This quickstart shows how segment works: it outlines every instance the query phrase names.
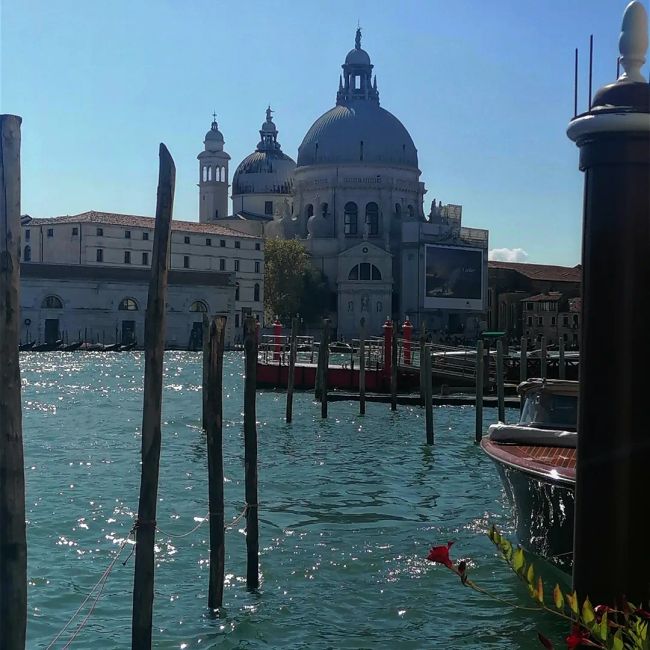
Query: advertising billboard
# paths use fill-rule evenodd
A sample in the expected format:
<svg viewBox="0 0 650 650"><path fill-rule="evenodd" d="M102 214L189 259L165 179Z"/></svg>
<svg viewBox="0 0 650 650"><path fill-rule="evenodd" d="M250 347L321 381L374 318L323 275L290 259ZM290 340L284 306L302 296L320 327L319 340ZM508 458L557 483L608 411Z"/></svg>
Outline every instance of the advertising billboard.
<svg viewBox="0 0 650 650"><path fill-rule="evenodd" d="M423 308L431 309L483 310L483 249L425 244L424 292Z"/></svg>

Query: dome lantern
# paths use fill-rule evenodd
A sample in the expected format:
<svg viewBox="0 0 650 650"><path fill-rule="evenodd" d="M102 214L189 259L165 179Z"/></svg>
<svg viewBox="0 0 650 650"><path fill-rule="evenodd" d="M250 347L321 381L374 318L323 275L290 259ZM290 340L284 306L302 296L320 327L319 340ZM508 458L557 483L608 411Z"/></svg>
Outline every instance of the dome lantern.
<svg viewBox="0 0 650 650"><path fill-rule="evenodd" d="M355 48L348 53L343 66L343 79L339 86L339 90L337 94L337 105L343 105L352 100L367 100L379 105L379 96L376 85L372 83L372 72L373 66L367 52L361 48L361 29L357 28L355 40Z"/></svg>

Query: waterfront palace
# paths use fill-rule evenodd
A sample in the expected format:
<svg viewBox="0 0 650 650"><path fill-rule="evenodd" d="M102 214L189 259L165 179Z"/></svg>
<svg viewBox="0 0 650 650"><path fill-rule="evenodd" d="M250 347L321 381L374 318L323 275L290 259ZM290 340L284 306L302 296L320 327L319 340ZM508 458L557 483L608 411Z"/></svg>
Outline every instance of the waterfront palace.
<svg viewBox="0 0 650 650"><path fill-rule="evenodd" d="M177 271L170 279L168 345L190 347L197 339L202 312L228 314L228 339L231 343L241 336L242 317L249 313L263 319L263 240L270 237L297 238L308 252L315 267L322 272L331 292L327 309L338 337L358 337L361 318L369 335L379 335L387 316L401 322L408 315L413 325L470 341L486 326L488 230L462 227L462 206L433 202L426 216L417 148L402 122L380 105L378 85L368 53L361 48L361 31L357 30L354 48L345 57L334 106L312 124L299 147L296 162L282 151L270 107L267 111L256 149L237 166L230 184L229 155L224 148L225 140L215 119L205 137L199 160L199 222L173 221L170 268ZM137 273L150 266L153 226L152 218L93 212L50 219L23 219L23 339L50 340L66 331L69 341L92 329L91 340L142 341L146 292L146 273ZM54 274L52 266L66 266Z"/></svg>

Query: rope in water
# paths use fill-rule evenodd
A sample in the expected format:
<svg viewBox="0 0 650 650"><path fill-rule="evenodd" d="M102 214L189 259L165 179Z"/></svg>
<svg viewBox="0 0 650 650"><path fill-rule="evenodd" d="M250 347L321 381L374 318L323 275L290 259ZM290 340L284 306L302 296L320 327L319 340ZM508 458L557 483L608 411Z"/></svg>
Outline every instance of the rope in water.
<svg viewBox="0 0 650 650"><path fill-rule="evenodd" d="M65 625L47 647L46 650L50 650L68 628L99 587L99 590L88 612L62 650L67 649L85 626L90 617L94 611L108 579L116 563L130 538L135 532L139 525L146 524L153 524L159 533L172 538L184 538L196 531L210 516L209 510L190 531L182 534L171 534L160 529L155 521L151 522L136 521L126 538L121 543L117 553L100 578L80 605ZM258 504L245 504L241 513L228 524L224 526L224 530L229 530L239 522L246 514L250 508L256 508ZM126 565L135 550L135 543L131 552L123 564Z"/></svg>

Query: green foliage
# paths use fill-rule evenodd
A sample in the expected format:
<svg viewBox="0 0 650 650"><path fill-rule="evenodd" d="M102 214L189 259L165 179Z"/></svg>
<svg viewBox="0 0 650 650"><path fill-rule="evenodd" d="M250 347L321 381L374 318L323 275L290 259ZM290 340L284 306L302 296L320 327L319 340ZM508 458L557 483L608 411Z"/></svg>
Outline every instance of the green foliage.
<svg viewBox="0 0 650 650"><path fill-rule="evenodd" d="M553 607L546 605L544 601L544 586L542 578L538 576L536 581L534 569L521 548L513 549L512 544L499 533L493 525L488 533L490 539L519 578L526 583L529 593L538 605L539 609L562 617L572 624L573 628L567 640L568 648L576 648L581 644L586 646L612 650L650 650L650 642L648 638L648 620L650 614L630 603L624 602L620 610L606 607L593 607L587 596L580 607L578 596L575 592L564 593L557 583L553 590ZM553 647L549 640L540 634L540 642L546 647ZM472 585L471 581L466 579L464 584Z"/></svg>
<svg viewBox="0 0 650 650"><path fill-rule="evenodd" d="M312 267L307 252L299 241L274 238L265 241L265 275L264 298L265 314L267 321L277 316L286 321L299 313L306 322L314 322L324 314L328 305L329 294L325 280L321 273Z"/></svg>

